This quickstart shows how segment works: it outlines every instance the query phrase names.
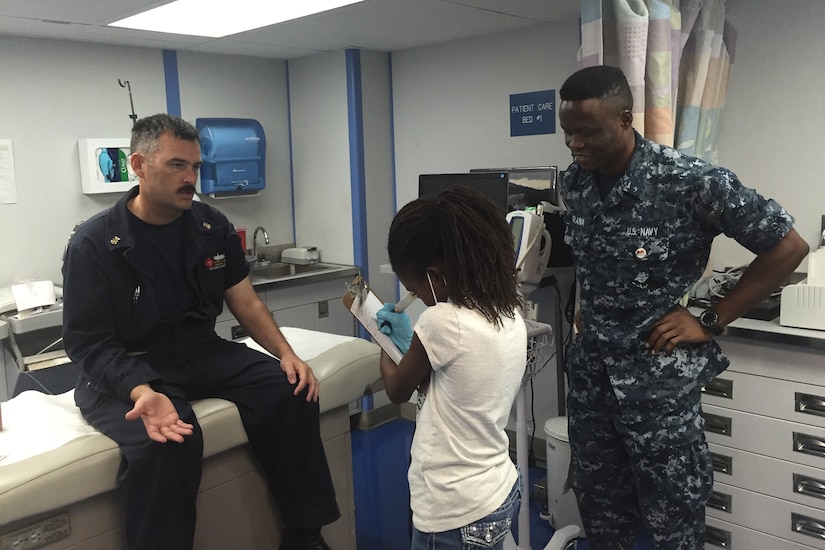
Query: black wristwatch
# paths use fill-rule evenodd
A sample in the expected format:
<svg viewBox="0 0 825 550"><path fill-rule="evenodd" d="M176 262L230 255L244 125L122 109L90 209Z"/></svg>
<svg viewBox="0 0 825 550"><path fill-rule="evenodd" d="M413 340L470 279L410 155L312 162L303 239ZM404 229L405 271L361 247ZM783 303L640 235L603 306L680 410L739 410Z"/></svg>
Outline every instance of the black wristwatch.
<svg viewBox="0 0 825 550"><path fill-rule="evenodd" d="M712 309L706 309L698 317L700 324L717 336L721 334L723 330L723 328L719 326L719 315Z"/></svg>

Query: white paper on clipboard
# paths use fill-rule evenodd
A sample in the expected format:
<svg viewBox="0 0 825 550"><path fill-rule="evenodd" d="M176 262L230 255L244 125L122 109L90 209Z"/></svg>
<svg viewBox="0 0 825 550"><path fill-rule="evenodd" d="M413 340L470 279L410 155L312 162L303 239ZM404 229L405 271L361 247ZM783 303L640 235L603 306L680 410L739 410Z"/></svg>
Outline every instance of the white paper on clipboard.
<svg viewBox="0 0 825 550"><path fill-rule="evenodd" d="M363 293L363 302L359 296L347 290L343 297L343 303L371 335L373 339L388 355L396 364L399 364L403 355L401 352L388 336L380 331L376 317L377 312L383 308L383 303L364 281L364 285L366 285L367 292ZM352 288L356 287L362 276L358 275L353 283Z"/></svg>

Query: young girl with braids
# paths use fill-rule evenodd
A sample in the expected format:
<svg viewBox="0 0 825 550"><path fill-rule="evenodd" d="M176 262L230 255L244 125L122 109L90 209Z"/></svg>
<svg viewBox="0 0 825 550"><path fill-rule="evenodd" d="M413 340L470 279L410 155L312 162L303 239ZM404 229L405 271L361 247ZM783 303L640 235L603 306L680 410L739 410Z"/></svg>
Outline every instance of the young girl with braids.
<svg viewBox="0 0 825 550"><path fill-rule="evenodd" d="M429 306L420 316L413 331L407 313L395 313L388 303L376 318L404 354L398 366L382 351L380 370L388 396L395 403L407 402L415 389L426 387L426 398L418 414L408 475L413 523L412 549L459 549L475 542L474 548L501 549L519 507L521 495L520 475L509 456L505 427L526 367L527 330L519 311L521 300L517 286L513 237L503 212L489 199L471 188L455 188L410 202L399 211L391 225L388 242L389 260L401 283Z"/></svg>

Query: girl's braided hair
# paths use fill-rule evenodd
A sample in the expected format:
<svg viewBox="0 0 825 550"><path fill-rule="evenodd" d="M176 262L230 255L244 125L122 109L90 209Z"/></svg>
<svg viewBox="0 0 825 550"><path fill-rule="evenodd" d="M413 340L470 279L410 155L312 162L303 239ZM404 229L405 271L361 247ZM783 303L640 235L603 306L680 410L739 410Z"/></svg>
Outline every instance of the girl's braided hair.
<svg viewBox="0 0 825 550"><path fill-rule="evenodd" d="M477 310L493 324L501 326L501 317L514 318L514 310L522 304L517 285L516 259L513 236L504 214L496 204L480 192L468 187L456 187L445 190L434 196L421 197L405 205L398 213L391 224L388 241L389 258L395 273L424 278L427 268L435 264L441 264L450 300L457 305Z"/></svg>

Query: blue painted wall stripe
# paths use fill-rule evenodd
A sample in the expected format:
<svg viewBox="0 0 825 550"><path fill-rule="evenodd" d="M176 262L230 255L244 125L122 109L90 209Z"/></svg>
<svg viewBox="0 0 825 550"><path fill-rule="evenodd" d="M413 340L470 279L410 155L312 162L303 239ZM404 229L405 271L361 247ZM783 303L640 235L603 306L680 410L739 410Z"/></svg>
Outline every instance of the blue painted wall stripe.
<svg viewBox="0 0 825 550"><path fill-rule="evenodd" d="M393 86L392 57L391 51L388 55L389 98L390 116L389 124L390 130L390 136L392 181L393 213L397 213L398 209L396 166L395 134L394 123L394 105ZM395 284L396 296L396 303L400 298L400 288Z"/></svg>
<svg viewBox="0 0 825 550"><path fill-rule="evenodd" d="M291 206L293 214L292 225L293 237L292 241L297 243L297 232L295 216L295 197L294 174L294 164L292 130L291 105L289 70L289 63L287 60L285 65L287 96L286 95L287 105L288 131L289 157L290 167L290 184Z"/></svg>
<svg viewBox="0 0 825 550"><path fill-rule="evenodd" d="M177 52L174 50L169 50L163 49L163 59L165 82L167 106L167 113L172 115L181 116L181 105L180 98L179 79L177 61Z"/></svg>
<svg viewBox="0 0 825 550"><path fill-rule="evenodd" d="M368 269L367 229L365 166L363 126L363 116L360 50L356 49L347 49L346 54L347 90L350 172L352 207L354 262L360 267L365 278L369 276Z"/></svg>
<svg viewBox="0 0 825 550"><path fill-rule="evenodd" d="M365 166L362 93L360 49L348 49L345 53L346 62L349 147L353 237L354 264L360 267L363 276L369 282L366 198ZM366 339L370 339L367 331L359 324L359 336Z"/></svg>

